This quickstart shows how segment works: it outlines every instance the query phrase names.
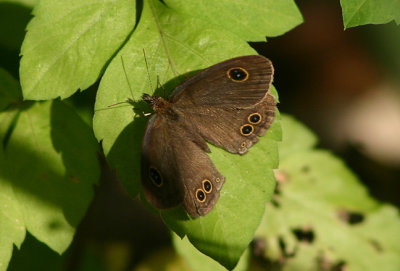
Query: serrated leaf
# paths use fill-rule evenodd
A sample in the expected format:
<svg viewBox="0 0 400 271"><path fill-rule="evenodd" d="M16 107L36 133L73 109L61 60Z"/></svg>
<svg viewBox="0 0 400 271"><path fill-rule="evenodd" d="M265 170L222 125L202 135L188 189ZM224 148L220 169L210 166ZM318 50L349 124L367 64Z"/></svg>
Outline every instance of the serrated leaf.
<svg viewBox="0 0 400 271"><path fill-rule="evenodd" d="M158 1L145 1L138 26L130 39L110 64L106 71L100 84L96 99L94 122L94 130L97 138L102 141L104 151L107 155L111 165L117 169L119 177L132 195L136 195L140 191L139 176L139 160L141 148L141 140L143 135L146 119L141 117L135 118L131 106L121 105L110 109L109 105L124 101L128 98L135 100L141 99L142 94L152 92L156 82L156 76L159 76L161 82L165 83L177 76L195 70L201 69L226 59L239 55L254 54L255 52L246 42L226 32L204 29L200 21L191 16L184 16L167 7ZM145 50L149 70L147 72L143 50ZM186 31L182 31L183 26L189 27ZM172 84L176 85L177 81L172 80Z"/></svg>
<svg viewBox="0 0 400 271"><path fill-rule="evenodd" d="M17 109L11 110L1 113L0 137L5 148L0 165L0 204L8 203L1 210L0 216L9 218L0 220L0 240L9 243L0 247L1 263L6 266L14 243L19 247L25 233L25 228L40 241L59 253L63 252L70 244L76 228L85 213L93 195L92 185L99 179L99 168L97 158L98 147L89 127L78 117L74 111L59 101L32 104L16 113ZM4 144L5 131L9 131L9 140ZM10 123L14 123L10 131Z"/></svg>
<svg viewBox="0 0 400 271"><path fill-rule="evenodd" d="M233 1L225 0L221 1L204 0L206 1L186 0L168 0L163 2L165 2L168 7L178 11L197 18L207 23L207 28L223 29L237 35L239 37L248 41L265 41L266 36L271 37L281 35L295 27L303 21L302 16L293 0L282 0L278 1L272 0L240 1Z"/></svg>
<svg viewBox="0 0 400 271"><path fill-rule="evenodd" d="M227 269L214 260L198 251L190 242L186 237L182 238L173 233L173 241L174 247L179 254L184 258L186 262L191 268L191 270L196 271L208 270L219 271L224 271ZM247 252L242 255L240 260L237 266L233 270L235 271L248 270L249 253Z"/></svg>
<svg viewBox="0 0 400 271"><path fill-rule="evenodd" d="M201 69L226 59L241 55L255 54L245 40L228 31L206 27L206 23L193 16L187 15L157 1L145 1L138 26L129 40L110 64L103 77L97 94L94 127L97 138L102 141L104 149L111 166L117 169L118 176L133 197L140 191L140 158L141 144L146 118L134 115L130 106L116 105L113 109L108 106L124 101L128 98L138 101L144 92L150 93L156 84L156 74L160 77L161 82L167 82L166 89L170 90L178 82L170 79L190 71ZM276 140L281 138L278 119L264 138L249 153L242 157L229 154L217 148L212 148L212 160L223 175L229 180L225 184L215 210L203 218L187 221L176 220L175 210L162 214L169 227L182 236L186 234L195 247L228 268L233 268L251 240L265 208L265 202L269 200L274 187L274 179L271 169L277 165ZM147 72L143 52L144 48L149 69ZM141 103L137 102L137 109L146 111ZM186 25L191 27L185 31ZM158 94L163 90L159 89Z"/></svg>
<svg viewBox="0 0 400 271"><path fill-rule="evenodd" d="M1 170L0 173L0 271L7 270L8 263L11 257L13 249L13 245L19 248L21 244L25 237L25 229L24 224L19 211L18 203L13 192L12 185L4 179ZM0 147L0 167L5 164L3 149Z"/></svg>
<svg viewBox="0 0 400 271"><path fill-rule="evenodd" d="M275 142L269 139L267 134L249 153L244 156L232 155L220 149L213 147L211 157L219 171L227 178L220 195L218 203L210 213L205 216L192 220L178 220L168 211L163 212L163 218L169 227L182 237L186 235L192 244L202 252L220 263L228 269L233 269L253 237L254 233L260 222L266 203L271 197L275 184L272 168L277 167L277 158L274 150Z"/></svg>
<svg viewBox="0 0 400 271"><path fill-rule="evenodd" d="M78 0L68 1L41 0L33 12L35 16L28 25L27 32L21 51L22 56L20 68L20 77L24 98L37 100L50 99L58 97L64 98L70 96L79 89L83 90L87 88L97 80L110 57L115 54L134 26L135 20L135 1L125 0L94 0L82 1Z"/></svg>
<svg viewBox="0 0 400 271"><path fill-rule="evenodd" d="M14 245L19 249L25 237L25 226L19 210L19 205L13 191L12 185L5 177L5 172L4 174L6 159L4 152L4 146L7 142L8 134L13 125L18 114L15 110L8 110L5 112L1 112L0 115L0 177L0 271L7 270L8 263L11 257ZM0 68L0 111L7 108L21 98L19 87L16 80L7 72Z"/></svg>
<svg viewBox="0 0 400 271"><path fill-rule="evenodd" d="M400 24L400 1L396 0L342 0L340 1L342 8L344 27L347 28L367 24L380 24L387 23L393 20L398 24Z"/></svg>
<svg viewBox="0 0 400 271"><path fill-rule="evenodd" d="M256 236L265 240L267 249L264 254L268 259L282 262L282 257L293 254L282 263L282 270L321 270L322 265L336 267L343 263L346 270L398 270L400 266L400 237L399 233L400 221L397 210L392 207L379 204L369 196L366 190L359 182L354 174L338 159L327 151L313 150L307 137L297 137L298 134L307 134L307 131L298 131L302 126L284 116L282 123L284 132L293 130L293 133L285 135L281 145L286 143L285 139L291 144L292 140L296 140L300 146L303 142L311 148L289 153L280 159L278 194L274 197L275 204L267 204L266 212L258 230ZM306 242L301 240L296 234L295 230L309 232L313 240ZM352 214L356 214L360 221L352 223L348 219ZM294 125L298 128L289 127Z"/></svg>
<svg viewBox="0 0 400 271"><path fill-rule="evenodd" d="M0 69L0 111L4 110L12 104L14 104L22 100L22 98L20 88L17 81L5 70L1 68Z"/></svg>
<svg viewBox="0 0 400 271"><path fill-rule="evenodd" d="M22 271L26 270L35 271L44 271L65 270L65 263L69 260L70 254L66 253L62 255L52 250L45 244L41 242L36 239L28 232L22 245L18 250L14 250L11 260L9 264L8 271ZM80 268L80 270L90 270L88 269ZM101 271L99 268L95 270Z"/></svg>

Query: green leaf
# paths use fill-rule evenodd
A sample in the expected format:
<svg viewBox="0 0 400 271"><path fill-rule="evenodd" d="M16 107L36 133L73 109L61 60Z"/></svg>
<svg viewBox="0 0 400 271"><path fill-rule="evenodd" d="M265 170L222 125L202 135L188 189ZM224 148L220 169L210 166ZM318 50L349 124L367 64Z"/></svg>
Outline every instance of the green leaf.
<svg viewBox="0 0 400 271"><path fill-rule="evenodd" d="M17 81L5 70L1 68L0 69L0 111L1 111L9 107L10 105L15 104L22 100L21 91Z"/></svg>
<svg viewBox="0 0 400 271"><path fill-rule="evenodd" d="M340 1L342 8L344 27L347 28L365 24L380 24L387 23L393 20L398 24L400 23L400 1L396 0L342 0Z"/></svg>
<svg viewBox="0 0 400 271"><path fill-rule="evenodd" d="M187 264L191 267L191 270L196 271L210 270L217 271L224 271L227 269L221 265L217 262L198 251L190 242L186 237L182 238L173 233L173 243L176 250L185 260ZM249 254L247 250L241 257L239 262L237 266L233 270L235 271L248 270Z"/></svg>
<svg viewBox="0 0 400 271"><path fill-rule="evenodd" d="M3 146L7 143L8 134L13 125L18 114L15 110L8 110L2 113L1 111L9 107L21 98L20 90L17 81L6 71L0 68L0 140L1 144L0 149L0 271L7 270L8 263L11 257L14 245L19 249L25 237L25 226L23 220L21 220L21 214L19 210L18 203L13 191L12 184L6 180L5 173L4 174L6 159Z"/></svg>
<svg viewBox="0 0 400 271"><path fill-rule="evenodd" d="M13 249L13 245L19 248L25 237L25 226L20 213L18 205L19 205L12 188L12 184L6 181L3 176L2 171L3 166L5 163L5 159L3 151L3 148L0 148L0 216L0 271L7 270L8 263L11 257Z"/></svg>
<svg viewBox="0 0 400 271"><path fill-rule="evenodd" d="M112 166L116 168L121 180L133 196L137 194L140 189L139 180L139 161L142 138L146 119L140 117L134 118L132 107L122 105L112 108L108 107L113 104L125 101L128 97L138 101L144 92L152 92L156 82L156 76L159 76L161 82L165 83L171 80L166 86L167 90L171 90L171 85L176 86L178 81L170 79L194 70L202 69L216 63L236 56L256 53L245 41L228 32L204 27L203 22L192 16L182 15L167 7L158 1L145 1L139 23L133 34L129 40L109 65L100 84L96 99L94 122L94 130L97 138L102 141L103 147ZM147 71L143 50L145 50L149 69Z"/></svg>
<svg viewBox="0 0 400 271"><path fill-rule="evenodd" d="M268 203L263 221L257 231L256 237L265 241L266 245L265 257L273 261L280 261L286 256L282 270L321 270L323 264L333 267L344 263L346 270L400 270L400 237L399 233L400 223L398 211L391 206L379 204L369 196L366 190L359 182L356 176L338 158L326 151L313 149L309 139L314 138L308 130L290 118L282 116L282 124L285 135L279 149L285 150L286 155L281 157L279 169L277 173L279 193L274 196L274 204ZM313 237L307 242L297 238L296 232L307 233ZM286 143L295 151L289 152ZM309 147L308 149L300 148L301 144ZM352 222L352 217L359 219Z"/></svg>
<svg viewBox="0 0 400 271"><path fill-rule="evenodd" d="M19 249L14 251L11 260L9 264L8 271L17 271L30 270L44 271L65 270L65 264L70 257L70 254L66 253L60 256L58 253L52 250L44 243L40 242L31 235L28 232L22 245ZM84 268L79 270L85 270Z"/></svg>
<svg viewBox="0 0 400 271"><path fill-rule="evenodd" d="M167 0L166 3L168 7L178 11L197 18L203 21L207 24L207 28L212 28L219 29L231 32L239 37L248 41L265 41L266 36L272 37L281 35L295 27L303 21L302 16L293 0L282 0L278 1L272 0L240 1L218 0L220 1L207 0L203 1L189 0Z"/></svg>
<svg viewBox="0 0 400 271"><path fill-rule="evenodd" d="M35 16L28 25L27 32L21 51L22 57L20 69L20 76L24 99L34 99L39 100L59 97L64 98L69 96L79 89L84 90L96 81L110 58L118 49L127 37L132 29L135 22L135 1L125 0L109 0L105 1L93 0L82 1L78 0L68 1L41 0L33 12Z"/></svg>
<svg viewBox="0 0 400 271"><path fill-rule="evenodd" d="M140 190L140 159L141 145L146 119L133 113L130 106L120 104L110 108L110 105L122 102L129 98L138 101L144 92L151 93L156 85L156 75L163 82L168 93L182 78L177 76L207 67L223 60L237 56L255 53L243 37L219 26L210 25L207 20L177 10L158 1L144 1L139 23L131 37L107 68L100 84L96 100L96 110L94 120L94 128L97 139L102 141L104 150L111 165L117 171L119 178L132 196L136 196ZM181 236L187 235L192 244L201 251L230 269L235 266L251 240L264 211L266 201L270 199L274 186L274 177L271 169L276 167L278 158L275 140L280 140L279 118L264 138L243 157L229 154L222 150L211 146L211 158L217 167L227 180L221 193L221 197L214 211L204 217L193 220L177 220L176 210L164 212L163 216L169 227ZM136 110L148 112L144 104L140 102L135 102ZM162 88L155 91L163 97ZM146 58L142 55L145 49ZM213 9L212 2L209 9ZM148 64L148 71L145 60Z"/></svg>
<svg viewBox="0 0 400 271"><path fill-rule="evenodd" d="M52 102L27 104L25 108L15 109L0 113L0 137L2 141L2 148L0 168L0 230L0 261L4 267L9 259L13 242L18 248L24 236L26 228L31 234L57 252L61 253L69 246L77 226L85 213L93 195L92 185L97 182L99 177L99 169L97 157L98 147L89 127L79 118L73 110L59 101ZM7 135L9 140L4 140Z"/></svg>
<svg viewBox="0 0 400 271"><path fill-rule="evenodd" d="M275 186L275 180L271 169L277 167L278 159L277 155L276 142L271 139L269 131L245 156L233 155L215 147L211 147L211 159L222 174L227 178L220 195L220 199L212 211L205 216L192 220L178 220L174 215L173 211L163 211L163 218L169 227L182 237L186 235L192 244L203 253L213 258L228 269L234 268L253 237L256 229L264 212L266 202L270 200ZM277 120L271 131L280 124Z"/></svg>
<svg viewBox="0 0 400 271"><path fill-rule="evenodd" d="M279 155L281 159L291 154L301 151L309 149L313 147L317 144L317 137L301 123L295 120L293 117L285 115L285 117L281 119L282 125L285 129L282 134L282 142L279 143Z"/></svg>

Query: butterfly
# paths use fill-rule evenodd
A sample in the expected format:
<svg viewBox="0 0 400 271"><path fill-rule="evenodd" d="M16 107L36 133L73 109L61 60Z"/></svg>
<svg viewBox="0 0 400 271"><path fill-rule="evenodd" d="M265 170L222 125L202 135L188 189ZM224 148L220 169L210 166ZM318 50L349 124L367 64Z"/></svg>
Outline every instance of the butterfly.
<svg viewBox="0 0 400 271"><path fill-rule="evenodd" d="M259 137L264 135L274 120L275 116L276 100L269 92L273 77L274 70L271 61L261 55L251 55L230 59L207 68L192 76L176 87L167 99L157 96L143 95L143 100L147 102L154 112L148 121L142 143L141 174L143 189L146 198L151 204L160 209L172 208L182 204L188 214L193 218L205 215L210 212L218 201L225 178L217 169L207 154L210 152L207 142L222 148L231 153L243 155L257 142Z"/></svg>

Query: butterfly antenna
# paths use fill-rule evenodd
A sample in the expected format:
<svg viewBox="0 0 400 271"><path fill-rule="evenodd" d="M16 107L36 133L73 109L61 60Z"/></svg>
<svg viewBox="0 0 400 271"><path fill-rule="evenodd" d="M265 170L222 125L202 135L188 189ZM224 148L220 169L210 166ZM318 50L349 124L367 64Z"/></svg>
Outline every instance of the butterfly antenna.
<svg viewBox="0 0 400 271"><path fill-rule="evenodd" d="M126 102L130 103L131 105L133 101L133 99L132 101L133 98L133 94L131 85L128 77L126 71L124 60L123 61L123 57L121 54L121 61L124 72L125 77L129 88L130 92L132 98L128 98ZM119 104L118 102L117 104Z"/></svg>
<svg viewBox="0 0 400 271"><path fill-rule="evenodd" d="M111 107L122 104L126 104L127 103L133 106L134 106L134 102L133 99L129 98L126 99L128 100L121 102L120 102L113 104L107 106L107 107Z"/></svg>
<svg viewBox="0 0 400 271"><path fill-rule="evenodd" d="M150 76L148 63L147 60L145 49L143 47L143 52L146 68L147 73L149 81L149 82L151 89L152 91L153 89L153 88Z"/></svg>

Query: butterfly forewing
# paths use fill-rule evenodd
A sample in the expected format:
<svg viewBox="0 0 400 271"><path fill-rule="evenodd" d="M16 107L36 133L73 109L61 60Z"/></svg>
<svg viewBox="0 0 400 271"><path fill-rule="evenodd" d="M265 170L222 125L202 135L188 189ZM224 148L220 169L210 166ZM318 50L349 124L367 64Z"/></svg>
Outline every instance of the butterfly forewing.
<svg viewBox="0 0 400 271"><path fill-rule="evenodd" d="M230 59L210 67L196 74L185 81L174 90L170 96L171 101L178 106L187 107L191 106L208 107L212 106L223 107L246 107L254 105L262 99L266 94L272 82L273 76L273 68L272 64L267 58L257 55L253 55Z"/></svg>

